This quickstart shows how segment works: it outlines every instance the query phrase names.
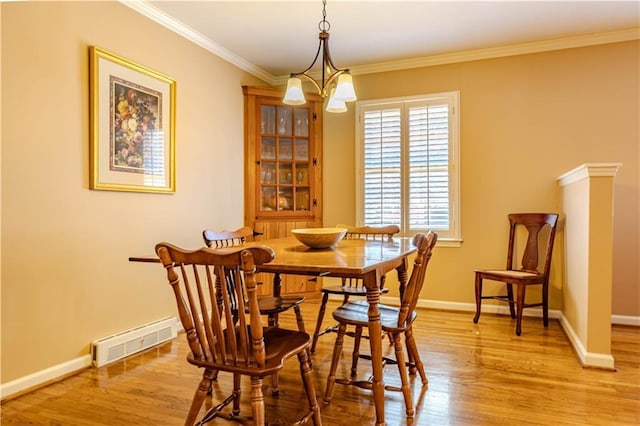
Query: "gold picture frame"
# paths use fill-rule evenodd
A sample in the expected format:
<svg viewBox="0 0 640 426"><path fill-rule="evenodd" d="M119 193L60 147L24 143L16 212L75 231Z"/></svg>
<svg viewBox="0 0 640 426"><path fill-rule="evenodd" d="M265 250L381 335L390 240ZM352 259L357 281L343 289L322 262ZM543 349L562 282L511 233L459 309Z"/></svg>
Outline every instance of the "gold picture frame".
<svg viewBox="0 0 640 426"><path fill-rule="evenodd" d="M94 46L90 46L90 189L116 191L163 193L175 193L175 112L176 82L172 78Z"/></svg>

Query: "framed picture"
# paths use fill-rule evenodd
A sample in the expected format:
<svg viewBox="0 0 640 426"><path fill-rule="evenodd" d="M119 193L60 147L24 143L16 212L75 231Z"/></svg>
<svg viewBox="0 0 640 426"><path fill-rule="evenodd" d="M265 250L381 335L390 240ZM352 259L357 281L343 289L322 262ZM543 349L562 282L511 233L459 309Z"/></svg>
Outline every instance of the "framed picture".
<svg viewBox="0 0 640 426"><path fill-rule="evenodd" d="M160 193L175 193L175 108L176 82L167 76L91 45L90 50L90 189L101 190Z"/></svg>

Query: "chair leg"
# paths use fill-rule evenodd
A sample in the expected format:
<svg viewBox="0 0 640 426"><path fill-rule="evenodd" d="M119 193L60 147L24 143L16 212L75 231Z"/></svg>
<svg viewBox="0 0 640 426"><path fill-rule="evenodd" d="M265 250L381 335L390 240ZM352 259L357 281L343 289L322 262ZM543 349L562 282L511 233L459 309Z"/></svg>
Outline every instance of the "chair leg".
<svg viewBox="0 0 640 426"><path fill-rule="evenodd" d="M279 383L278 372L271 374L272 392L271 390L272 396L278 396L279 394Z"/></svg>
<svg viewBox="0 0 640 426"><path fill-rule="evenodd" d="M516 333L519 337L521 334L521 324L525 298L526 286L527 285L522 284L517 285L517 289L516 312Z"/></svg>
<svg viewBox="0 0 640 426"><path fill-rule="evenodd" d="M428 381L424 368L424 366L421 360L413 332L412 327L409 327L405 332L405 339L410 359L410 361L414 366L421 378L422 385L426 385Z"/></svg>
<svg viewBox="0 0 640 426"><path fill-rule="evenodd" d="M359 358L359 349L361 341L362 333L362 326L356 326L354 338L354 345L353 349L352 356L351 377L355 377L357 372L357 366Z"/></svg>
<svg viewBox="0 0 640 426"><path fill-rule="evenodd" d="M310 358L306 349L298 354L301 375L310 410L313 414L312 415L313 425L319 426L322 424L320 414L320 409L317 400L316 390L313 382L313 378L310 361Z"/></svg>
<svg viewBox="0 0 640 426"><path fill-rule="evenodd" d="M544 327L548 327L548 303L549 285L548 281L544 281L542 285L542 292L543 314L543 321Z"/></svg>
<svg viewBox="0 0 640 426"><path fill-rule="evenodd" d="M238 416L240 412L241 389L241 374L233 374L233 381L234 393L236 396L233 402L232 413L234 416Z"/></svg>
<svg viewBox="0 0 640 426"><path fill-rule="evenodd" d="M319 310L312 342L310 350L311 354L315 352L317 342L325 313L329 294L324 292Z"/></svg>
<svg viewBox="0 0 640 426"><path fill-rule="evenodd" d="M304 333L306 333L305 326L301 311L299 305L295 305L293 309L294 309L297 324L298 330ZM311 357L311 353L309 348L307 348L306 351L309 357L309 361L311 365L312 364Z"/></svg>
<svg viewBox="0 0 640 426"><path fill-rule="evenodd" d="M278 379L278 373L276 372L271 375L271 395L276 396L280 395L280 385ZM269 327L278 327L278 314L270 314L267 316L268 320Z"/></svg>
<svg viewBox="0 0 640 426"><path fill-rule="evenodd" d="M344 337L346 330L346 325L341 323L340 322L335 343L333 351L331 364L326 387L325 391L324 402L328 404L331 400L332 394L336 379L336 373L340 356L342 349Z"/></svg>
<svg viewBox="0 0 640 426"><path fill-rule="evenodd" d="M302 315L299 305L295 305L294 308L295 315L297 324L298 330L302 332L306 332L305 327L305 326Z"/></svg>
<svg viewBox="0 0 640 426"><path fill-rule="evenodd" d="M516 318L516 314L514 305L513 286L512 284L508 283L506 283L507 292L507 296L508 300L511 318L514 319Z"/></svg>
<svg viewBox="0 0 640 426"><path fill-rule="evenodd" d="M265 421L264 400L262 390L262 377L251 377L251 402L253 421L254 426L265 426Z"/></svg>
<svg viewBox="0 0 640 426"><path fill-rule="evenodd" d="M476 312L472 322L478 323L481 311L482 293L482 278L480 274L476 272L475 281L475 290L476 308Z"/></svg>
<svg viewBox="0 0 640 426"><path fill-rule="evenodd" d="M268 317L268 326L271 327L277 327L278 325L278 320L275 314L269 314Z"/></svg>
<svg viewBox="0 0 640 426"><path fill-rule="evenodd" d="M214 373L216 372L212 369L205 369L203 376L197 388L185 422L185 426L190 426L194 425L198 414L203 404L208 392L211 388Z"/></svg>
<svg viewBox="0 0 640 426"><path fill-rule="evenodd" d="M406 412L406 416L411 419L414 415L414 412L411 389L410 389L404 351L400 333L394 333L394 340L395 354L402 384L401 387L404 399Z"/></svg>

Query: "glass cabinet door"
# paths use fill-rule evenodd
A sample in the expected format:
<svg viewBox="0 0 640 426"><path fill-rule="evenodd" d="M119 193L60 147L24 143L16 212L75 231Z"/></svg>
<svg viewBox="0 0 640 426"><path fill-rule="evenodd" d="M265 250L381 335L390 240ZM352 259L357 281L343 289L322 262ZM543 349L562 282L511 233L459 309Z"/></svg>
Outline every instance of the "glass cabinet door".
<svg viewBox="0 0 640 426"><path fill-rule="evenodd" d="M297 107L263 104L261 108L260 121L260 132L258 153L260 198L258 205L261 212L298 212L302 214L310 211L312 201L310 167L312 160L310 156L310 113L308 107Z"/></svg>

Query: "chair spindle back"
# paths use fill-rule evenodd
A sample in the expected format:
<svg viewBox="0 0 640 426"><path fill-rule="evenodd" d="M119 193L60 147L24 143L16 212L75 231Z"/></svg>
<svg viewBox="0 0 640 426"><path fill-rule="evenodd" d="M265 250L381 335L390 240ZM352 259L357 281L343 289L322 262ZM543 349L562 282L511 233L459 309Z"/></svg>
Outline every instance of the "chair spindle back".
<svg viewBox="0 0 640 426"><path fill-rule="evenodd" d="M222 248L236 246L243 244L255 234L252 228L246 226L233 231L222 231L218 232L207 229L203 231L203 238L206 245L211 248Z"/></svg>
<svg viewBox="0 0 640 426"><path fill-rule="evenodd" d="M273 251L266 247L259 247L228 249L217 251L207 248L195 250L185 250L168 243L158 243L156 247L156 252L167 272L167 277L175 295L179 315L194 359L200 361L204 360L222 367L226 365L250 367L250 362L255 362L257 367L264 366L265 354L261 316L258 306L255 275L256 265L270 262L275 256ZM217 277L227 277L234 285L215 286ZM246 303L250 306L245 315Z"/></svg>
<svg viewBox="0 0 640 426"><path fill-rule="evenodd" d="M347 239L382 240L392 241L394 235L400 232L400 228L396 225L374 226L365 226L357 227L340 224L335 227L342 228L346 228L347 232L344 238Z"/></svg>

